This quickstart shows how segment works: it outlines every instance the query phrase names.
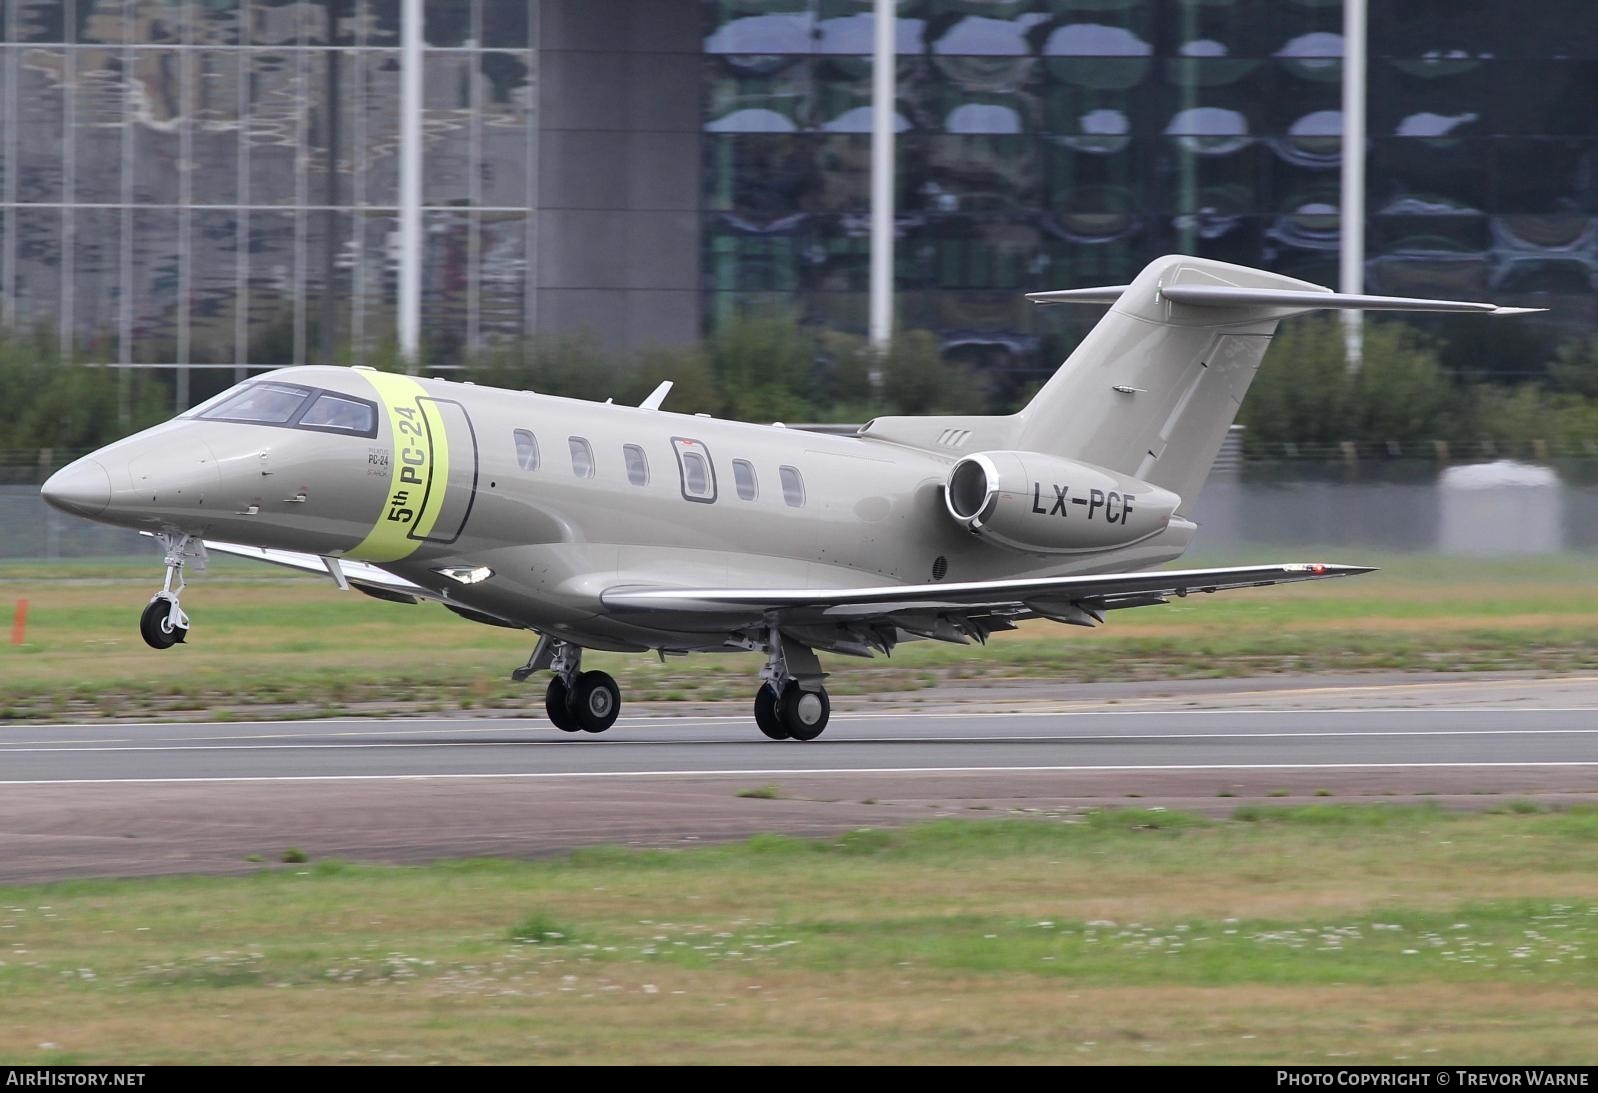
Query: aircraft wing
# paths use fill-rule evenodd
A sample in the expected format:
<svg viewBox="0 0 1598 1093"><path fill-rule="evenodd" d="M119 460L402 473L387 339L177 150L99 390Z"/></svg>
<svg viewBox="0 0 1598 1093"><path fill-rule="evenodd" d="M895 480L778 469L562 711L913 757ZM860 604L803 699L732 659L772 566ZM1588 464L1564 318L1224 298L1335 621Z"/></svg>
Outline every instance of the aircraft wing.
<svg viewBox="0 0 1598 1093"><path fill-rule="evenodd" d="M616 613L662 613L755 621L775 613L784 624L864 623L885 622L928 636L962 641L958 634L1006 628L1009 619L1043 617L1085 626L1101 622L1103 611L1168 602L1169 597L1355 575L1372 571L1370 567L1309 563L1258 566L1152 571L1060 577L831 589L684 588L617 586L601 594L605 608ZM973 623L967 632L961 624Z"/></svg>
<svg viewBox="0 0 1598 1093"><path fill-rule="evenodd" d="M329 577L341 588L354 588L377 598L399 602L415 603L422 599L443 600L441 596L431 590L399 577L368 563L326 557L314 554L263 548L205 539L207 551L259 560L302 571Z"/></svg>

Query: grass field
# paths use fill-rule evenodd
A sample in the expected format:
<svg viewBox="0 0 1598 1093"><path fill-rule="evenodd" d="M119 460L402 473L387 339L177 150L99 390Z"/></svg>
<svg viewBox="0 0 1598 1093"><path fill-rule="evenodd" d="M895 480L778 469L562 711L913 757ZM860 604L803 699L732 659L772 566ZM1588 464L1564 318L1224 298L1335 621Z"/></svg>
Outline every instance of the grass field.
<svg viewBox="0 0 1598 1093"><path fill-rule="evenodd" d="M193 583L183 603L194 619L191 643L162 653L146 649L136 633L136 616L155 587L160 568L153 558L144 562L0 563L0 619L23 597L30 601L25 645L0 645L0 721L62 720L96 716L251 717L539 709L543 686L516 686L507 675L529 652L531 635L464 622L436 605L390 605L257 564L222 559ZM1423 555L1373 556L1331 558L1380 565L1382 572L1348 580L1194 597L1162 607L1116 613L1096 631L1036 623L996 637L987 650L924 642L902 645L890 659L825 658L834 695L913 691L948 680L1025 678L1061 682L1376 670L1574 670L1598 666L1598 565L1588 557L1465 560ZM628 700L746 700L754 691L758 660L752 655L702 656L660 664L652 657L592 655L584 662L615 673Z"/></svg>
<svg viewBox="0 0 1598 1093"><path fill-rule="evenodd" d="M809 842L767 835L734 845L674 851L589 850L542 862L460 862L413 868L356 867L329 862L265 866L254 877L82 882L0 890L0 1058L9 1063L304 1062L1262 1062L1595 1063L1592 1010L1598 1001L1598 811L1461 814L1414 806L1324 806L1294 809L1249 808L1225 822L1154 810L1095 811L1045 819L948 822Z"/></svg>

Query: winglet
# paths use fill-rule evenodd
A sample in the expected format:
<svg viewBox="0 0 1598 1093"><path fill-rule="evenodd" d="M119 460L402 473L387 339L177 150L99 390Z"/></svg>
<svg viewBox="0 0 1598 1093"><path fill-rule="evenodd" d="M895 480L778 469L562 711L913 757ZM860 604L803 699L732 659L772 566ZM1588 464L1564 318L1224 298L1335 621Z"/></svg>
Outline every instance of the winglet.
<svg viewBox="0 0 1598 1093"><path fill-rule="evenodd" d="M658 410L673 387L673 380L664 380L639 404L641 408L652 410Z"/></svg>

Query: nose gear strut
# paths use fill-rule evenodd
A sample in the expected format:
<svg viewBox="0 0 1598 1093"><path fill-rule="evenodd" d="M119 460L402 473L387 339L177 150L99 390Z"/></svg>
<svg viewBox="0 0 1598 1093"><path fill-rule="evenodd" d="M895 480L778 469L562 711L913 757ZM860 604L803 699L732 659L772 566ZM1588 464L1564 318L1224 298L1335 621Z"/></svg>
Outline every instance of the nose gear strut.
<svg viewBox="0 0 1598 1093"><path fill-rule="evenodd" d="M165 548L165 576L162 589L154 595L141 614L140 631L146 643L154 649L166 649L185 640L191 622L180 606L180 596L186 585L183 574L184 565L191 562L196 572L205 572L207 553L202 539L186 534L159 533L154 536Z"/></svg>

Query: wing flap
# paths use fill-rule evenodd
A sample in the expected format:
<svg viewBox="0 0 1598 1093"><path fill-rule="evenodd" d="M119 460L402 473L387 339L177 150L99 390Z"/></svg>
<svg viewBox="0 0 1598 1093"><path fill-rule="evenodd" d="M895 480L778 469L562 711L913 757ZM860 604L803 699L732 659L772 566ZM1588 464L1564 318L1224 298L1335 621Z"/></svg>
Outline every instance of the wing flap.
<svg viewBox="0 0 1598 1093"><path fill-rule="evenodd" d="M1349 576L1372 571L1371 567L1310 563L1287 563L1275 565L935 584L825 589L686 588L619 586L604 591L602 601L609 611L713 616L772 611L840 621L873 619L899 613L933 615L994 609L1048 616L1051 608L1062 613L1072 603L1097 611L1156 603L1167 597Z"/></svg>

